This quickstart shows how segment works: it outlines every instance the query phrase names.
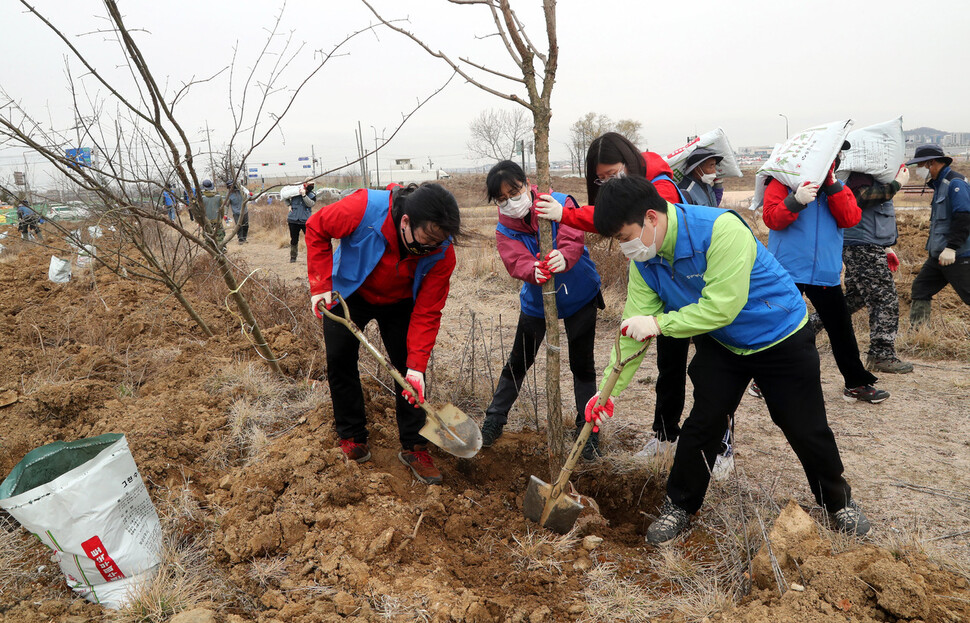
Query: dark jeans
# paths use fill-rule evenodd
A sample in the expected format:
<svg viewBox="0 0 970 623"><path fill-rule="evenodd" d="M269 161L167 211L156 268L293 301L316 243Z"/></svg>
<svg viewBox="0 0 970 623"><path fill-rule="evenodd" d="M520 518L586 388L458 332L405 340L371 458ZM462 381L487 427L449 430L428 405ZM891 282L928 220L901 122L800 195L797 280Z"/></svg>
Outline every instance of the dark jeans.
<svg viewBox="0 0 970 623"><path fill-rule="evenodd" d="M298 223L288 222L290 237L290 246L297 246L300 240L300 233L302 232L305 237L306 227L306 222Z"/></svg>
<svg viewBox="0 0 970 623"><path fill-rule="evenodd" d="M249 228L249 213L248 209L241 225L239 225L237 236L239 242L244 242L247 240ZM241 214L233 213L233 218L235 223L239 224Z"/></svg>
<svg viewBox="0 0 970 623"><path fill-rule="evenodd" d="M851 496L850 486L842 476L844 470L834 436L827 422L820 380L819 358L811 329L807 325L784 341L763 351L747 355L736 355L707 335L694 337L696 351L688 371L694 386L694 404L684 424L667 484L667 494L673 502L693 514L701 507L710 479L709 469L713 468L723 436L748 384L753 378L761 390L772 420L783 432L802 465L816 501L831 512L844 508Z"/></svg>
<svg viewBox="0 0 970 623"><path fill-rule="evenodd" d="M585 423L585 405L596 392L596 372L593 354L597 310L603 307L602 296L598 294L592 301L564 320L570 369L574 380L574 395L577 412L575 420L577 427ZM527 371L533 365L545 333L545 320L520 313L512 349L507 362L504 366L495 392L486 412L486 417L504 425L508 419L508 413L517 398Z"/></svg>
<svg viewBox="0 0 970 623"><path fill-rule="evenodd" d="M658 375L656 386L655 418L653 428L660 440L671 441L677 440L681 430L679 423L684 409L686 387L688 351L691 338L676 338L659 335L656 340Z"/></svg>
<svg viewBox="0 0 970 623"><path fill-rule="evenodd" d="M941 266L937 258L927 258L912 284L912 300L930 300L948 284L952 285L963 302L970 305L970 257L958 257L953 265Z"/></svg>
<svg viewBox="0 0 970 623"><path fill-rule="evenodd" d="M796 284L798 288L812 303L829 338L834 358L843 377L846 389L875 383L878 378L866 370L861 360L847 303L840 285L834 286L822 286L802 284Z"/></svg>
<svg viewBox="0 0 970 623"><path fill-rule="evenodd" d="M340 439L353 439L358 443L366 443L368 436L365 407L358 365L360 342L346 327L324 316L324 336L326 349L327 377L333 406L336 431ZM407 369L407 335L414 303L410 299L388 305L375 305L367 302L356 292L346 299L352 321L362 330L372 318L377 321L380 334L391 364L404 376ZM412 449L414 445L427 443L426 439L419 435L419 430L425 425L425 412L420 408L410 406L397 387L396 392L396 414L400 442L403 448Z"/></svg>

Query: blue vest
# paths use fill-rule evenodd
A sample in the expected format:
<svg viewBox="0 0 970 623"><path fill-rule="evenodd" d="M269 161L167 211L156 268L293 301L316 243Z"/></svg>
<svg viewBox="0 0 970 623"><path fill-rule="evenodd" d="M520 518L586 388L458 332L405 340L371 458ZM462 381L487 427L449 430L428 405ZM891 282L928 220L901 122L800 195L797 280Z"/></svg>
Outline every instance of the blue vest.
<svg viewBox="0 0 970 623"><path fill-rule="evenodd" d="M659 174L650 180L652 184L656 184L656 182L662 180L666 180L672 183L677 191L679 199L682 204L690 203L687 198L671 177L665 174Z"/></svg>
<svg viewBox="0 0 970 623"><path fill-rule="evenodd" d="M843 230L844 238L843 246L875 245L886 247L892 246L896 243L898 236L893 200L888 200L878 205L862 209L862 216L860 222L854 227Z"/></svg>
<svg viewBox="0 0 970 623"><path fill-rule="evenodd" d="M390 208L390 191L368 190L365 214L359 226L350 236L342 239L334 254L332 279L333 289L346 298L355 292L371 273L386 250L388 243L381 230ZM416 299L422 281L435 264L444 257L445 253L452 241L449 237L438 250L417 260L412 296Z"/></svg>
<svg viewBox="0 0 970 623"><path fill-rule="evenodd" d="M757 254L751 271L748 298L744 307L730 324L709 333L722 344L735 348L752 350L761 349L791 334L807 315L806 305L795 284L785 270L756 238ZM634 262L646 283L664 301L667 311L675 311L699 301L706 283L705 276L707 265L706 254L711 242L713 226L716 218L729 211L705 206L691 206L689 211L682 204L677 204L678 229L672 265L659 255L646 262ZM737 213L730 211L735 217L742 219Z"/></svg>
<svg viewBox="0 0 970 623"><path fill-rule="evenodd" d="M584 246L583 253L577 263L564 272L554 275L558 318L568 318L592 300L599 293L601 280L589 255L588 249ZM523 314L534 317L544 317L544 310L541 286L525 282L520 291L520 304ZM496 227L498 232L525 245L533 256L540 252L538 235L514 230L500 223ZM568 196L562 193L551 193L561 205L565 205ZM560 224L553 222L553 247L555 248Z"/></svg>
<svg viewBox="0 0 970 623"><path fill-rule="evenodd" d="M681 185L677 187L683 191L682 195L686 198L685 203L704 206L717 207L717 200L715 195L713 186L700 182L690 177L686 177L681 181Z"/></svg>
<svg viewBox="0 0 970 623"><path fill-rule="evenodd" d="M768 249L787 271L795 282L799 284L826 286L838 286L841 282L843 232L829 210L826 195L820 190L816 199L799 212L796 220L784 230L770 230L769 235Z"/></svg>
<svg viewBox="0 0 970 623"><path fill-rule="evenodd" d="M963 175L947 167L942 170L935 184L934 193L931 206L930 225L930 230L926 245L927 250L932 258L936 258L947 246L947 240L952 222L952 207L948 197L951 184L956 180L961 180L964 192L968 190L966 179ZM970 254L970 237L956 252L957 256L962 257Z"/></svg>

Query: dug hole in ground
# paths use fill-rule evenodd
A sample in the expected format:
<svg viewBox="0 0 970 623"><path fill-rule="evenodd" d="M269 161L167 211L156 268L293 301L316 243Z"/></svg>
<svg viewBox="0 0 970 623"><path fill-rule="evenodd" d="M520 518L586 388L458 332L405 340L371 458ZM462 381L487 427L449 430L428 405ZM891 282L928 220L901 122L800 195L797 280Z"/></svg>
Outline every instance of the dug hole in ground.
<svg viewBox="0 0 970 623"><path fill-rule="evenodd" d="M361 362L374 457L366 464L347 463L336 445L325 378L319 325L310 317L302 244L299 263L291 266L282 214L258 205L247 245L230 244L239 275L260 269L245 286L289 381L274 380L252 350L209 262L199 259L186 293L217 335L207 340L168 293L152 284L120 278L102 268L79 270L67 285L46 280L50 256L71 254L14 241L0 256L0 395L15 398L0 411L0 470L5 475L27 451L50 442L123 431L162 520L165 545L159 574L128 608L112 613L72 596L44 547L7 517L0 520L0 621L211 621L222 622L423 621L957 621L970 620L968 426L966 309L950 291L934 302L934 326L922 332L900 334L901 355L917 363L916 373L879 380L894 396L881 405L846 404L840 399L841 381L824 337L819 337L825 398L849 479L874 525L872 538L861 540L833 534L810 496L802 471L760 401L746 396L737 413L737 477L714 485L687 538L661 549L646 547L642 537L663 499L667 462L642 462L632 456L650 436L656 369L651 351L603 431L604 459L582 466L573 481L578 491L598 501L601 515L585 510L574 533L560 538L524 520L520 509L530 474L550 481L545 453L542 363L529 378L500 442L467 460L434 453L446 480L434 488L417 483L396 457L398 446L389 381L364 353ZM480 419L513 337L518 310L517 285L507 276L494 249L494 209L477 207L482 180L449 180L465 209L462 217L484 236L461 252L430 375L433 402L451 401ZM596 352L598 370L604 369L624 298L623 264L605 243L589 240L604 277L608 308L601 313ZM919 266L926 225L916 211L901 218L899 289L906 317L908 285ZM577 180L556 180L557 188L583 197ZM864 352L868 333L860 314L856 331ZM562 396L571 397L571 380L564 360ZM567 397L562 412L570 419L574 410Z"/></svg>

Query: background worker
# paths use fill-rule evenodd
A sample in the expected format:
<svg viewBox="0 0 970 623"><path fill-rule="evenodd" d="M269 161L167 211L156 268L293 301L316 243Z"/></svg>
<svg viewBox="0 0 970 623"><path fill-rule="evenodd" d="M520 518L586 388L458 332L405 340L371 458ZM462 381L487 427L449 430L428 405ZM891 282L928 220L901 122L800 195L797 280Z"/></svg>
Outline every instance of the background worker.
<svg viewBox="0 0 970 623"><path fill-rule="evenodd" d="M565 209L551 197L544 195L536 205L539 216L590 232L598 233L593 221L594 211L599 188L610 179L634 176L649 180L663 199L672 203L685 204L687 200L672 180L672 171L667 163L660 155L653 152L642 152L626 138L616 132L608 132L593 140L588 149L586 160L586 180L589 205L573 209ZM657 341L657 363L658 371L654 422L652 427L655 434L637 455L649 458L669 452L675 447L680 431L680 421L685 405L688 354L690 339L665 336L660 336Z"/></svg>
<svg viewBox="0 0 970 623"><path fill-rule="evenodd" d="M909 167L915 165L915 174L933 189L930 219L930 228L926 246L928 257L912 284L912 302L910 316L911 325L918 328L930 319L932 297L950 283L963 302L970 305L970 188L965 177L949 167L953 159L945 154L940 146L932 145L918 147L913 159L906 163Z"/></svg>
<svg viewBox="0 0 970 623"><path fill-rule="evenodd" d="M306 224L311 215L316 196L314 192L314 183L312 179L308 179L299 185L285 186L280 191L280 197L290 205L287 220L290 236L290 263L295 263L298 256L298 248L301 232L306 236Z"/></svg>
<svg viewBox="0 0 970 623"><path fill-rule="evenodd" d="M622 252L630 259L628 294L623 316L620 358L632 355L644 341L663 334L695 338L696 353L688 369L694 388L694 404L684 424L667 483L667 497L658 517L648 528L647 541L655 545L669 542L684 532L703 502L720 443L748 383L753 377L761 387L773 422L780 427L802 465L817 503L831 513L838 529L862 536L871 526L852 498L832 430L828 427L821 387L818 354L801 294L787 272L756 238L738 214L710 207L672 205L659 196L652 185L638 177L611 180L602 187L594 215L597 230L618 241ZM613 414L613 400L597 408L598 393L587 405L586 416L598 426L603 416ZM625 367L613 389L616 396L629 384L641 360Z"/></svg>
<svg viewBox="0 0 970 623"><path fill-rule="evenodd" d="M909 178L908 169L902 164L894 180L887 184L878 183L871 175L859 172L850 172L845 184L851 191L861 212L861 218L858 224L843 231L844 238L842 256L844 267L845 298L850 315L864 307L869 309L870 340L866 365L869 371L891 373L912 373L913 365L898 358L895 345L898 328L899 301L892 273L899 267L899 261L894 252L886 249L895 244L898 237L893 198Z"/></svg>
<svg viewBox="0 0 970 623"><path fill-rule="evenodd" d="M527 371L533 364L546 330L541 285L551 278L555 279L557 313L564 321L569 353L569 365L573 375L577 430L583 426L585 405L596 390L596 373L593 353L597 310L604 307L600 286L600 278L584 244L584 232L564 225L553 225L553 250L544 258L539 258L538 218L535 207L539 192L536 186L530 184L522 168L514 162L507 160L498 163L489 172L486 179L486 192L488 200L497 204L499 216L496 232L497 249L510 275L523 282L520 292L520 311L513 346L485 415L482 427L483 447L489 447L500 437ZM582 454L588 460L596 458L598 451L598 433L593 433ZM563 205L576 206L574 198L556 193L552 195Z"/></svg>
<svg viewBox="0 0 970 623"><path fill-rule="evenodd" d="M716 167L724 158L712 150L698 146L688 157L685 163L684 177L678 185L686 199L686 203L712 207L719 207L723 191L717 178Z"/></svg>
<svg viewBox="0 0 970 623"><path fill-rule="evenodd" d="M224 240L225 234L222 217L223 209L223 197L217 193L212 180L205 179L203 183L202 201L206 219L213 229L215 239L219 244Z"/></svg>
<svg viewBox="0 0 970 623"><path fill-rule="evenodd" d="M425 401L425 371L436 340L456 261L452 240L461 234L459 206L453 195L436 183L404 188L394 185L388 190L361 189L311 216L305 225L308 254L308 274L313 312L324 320L327 373L340 448L348 459L363 463L370 459L366 413L358 366L360 342L347 327L322 315L318 305L332 306L334 290L345 299L353 322L362 329L375 319L390 362L412 387L396 397L396 414L400 445L399 459L422 483L438 484L443 480L428 451L428 442L418 433L425 424L425 412L417 405ZM341 241L335 253L331 242L335 238Z"/></svg>
<svg viewBox="0 0 970 623"><path fill-rule="evenodd" d="M234 220L238 227L237 238L239 244L244 244L247 242L249 227L249 215L248 202L252 195L247 188L238 184L233 180L227 181L228 196L228 200Z"/></svg>
<svg viewBox="0 0 970 623"><path fill-rule="evenodd" d="M40 217L38 213L32 209L28 200L23 196L19 201L17 206L18 230L23 240L29 240L32 232L33 236L41 241L45 240L39 227Z"/></svg>
<svg viewBox="0 0 970 623"><path fill-rule="evenodd" d="M843 229L855 226L861 218L861 212L851 191L836 178L834 172L840 161L837 155L830 167L821 186L807 181L792 190L773 177L766 186L762 218L769 229L768 249L791 276L800 290L812 303L828 335L836 362L844 380L843 398L848 402L861 401L876 404L889 398L889 392L874 387L877 378L862 365L848 307L841 287ZM757 381L749 391L760 397ZM849 143L845 140L841 149L849 149Z"/></svg>

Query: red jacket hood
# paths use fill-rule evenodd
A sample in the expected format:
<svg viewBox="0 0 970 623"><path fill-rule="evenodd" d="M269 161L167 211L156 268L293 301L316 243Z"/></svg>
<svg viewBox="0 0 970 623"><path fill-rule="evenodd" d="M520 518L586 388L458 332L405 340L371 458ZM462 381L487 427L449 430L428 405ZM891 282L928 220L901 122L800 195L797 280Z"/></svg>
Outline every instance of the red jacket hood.
<svg viewBox="0 0 970 623"><path fill-rule="evenodd" d="M647 151L642 153L646 166L646 178L651 181L659 175L665 174L672 177L673 173L670 167L660 154Z"/></svg>

